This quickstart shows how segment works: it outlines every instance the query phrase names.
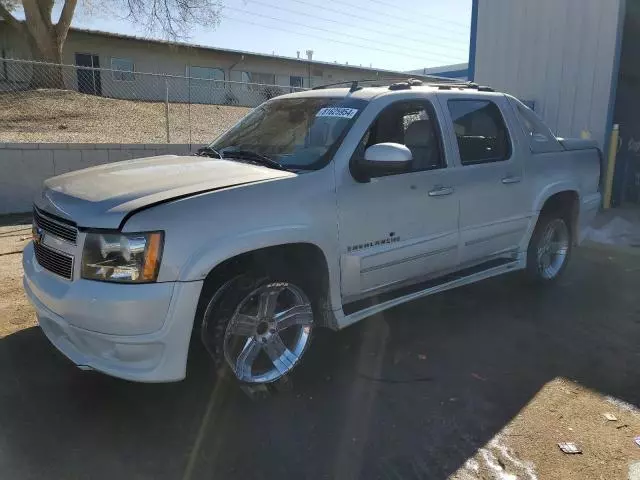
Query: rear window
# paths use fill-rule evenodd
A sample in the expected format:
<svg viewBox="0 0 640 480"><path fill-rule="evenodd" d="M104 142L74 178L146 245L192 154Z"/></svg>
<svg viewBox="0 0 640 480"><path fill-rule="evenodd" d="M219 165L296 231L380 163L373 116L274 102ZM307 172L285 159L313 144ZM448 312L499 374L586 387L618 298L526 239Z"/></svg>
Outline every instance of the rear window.
<svg viewBox="0 0 640 480"><path fill-rule="evenodd" d="M484 100L448 100L448 108L452 119L462 165L469 165L507 160L511 155L510 141L508 131L499 109L493 102Z"/></svg>

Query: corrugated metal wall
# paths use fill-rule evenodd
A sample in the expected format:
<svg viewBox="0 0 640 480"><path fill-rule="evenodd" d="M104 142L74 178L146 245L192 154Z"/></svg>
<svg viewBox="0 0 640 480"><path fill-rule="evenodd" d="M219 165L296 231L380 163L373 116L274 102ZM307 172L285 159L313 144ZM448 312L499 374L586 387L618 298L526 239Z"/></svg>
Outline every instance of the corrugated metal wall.
<svg viewBox="0 0 640 480"><path fill-rule="evenodd" d="M620 8L623 0L478 0L478 24L476 42L475 81L509 93L521 99L535 101L535 110L548 124L557 135L567 137L580 137L583 131L589 132L592 138L604 146L609 110Z"/></svg>

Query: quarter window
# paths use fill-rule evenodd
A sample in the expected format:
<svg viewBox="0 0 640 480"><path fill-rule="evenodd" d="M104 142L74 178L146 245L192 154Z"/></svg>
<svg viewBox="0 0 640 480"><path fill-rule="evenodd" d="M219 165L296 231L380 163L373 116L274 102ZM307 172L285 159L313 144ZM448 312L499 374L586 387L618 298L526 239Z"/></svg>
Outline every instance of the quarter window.
<svg viewBox="0 0 640 480"><path fill-rule="evenodd" d="M123 58L111 58L111 66L113 79L117 81L134 81L135 77L134 70L135 70L133 61L129 59Z"/></svg>
<svg viewBox="0 0 640 480"><path fill-rule="evenodd" d="M561 151L562 148L555 137L549 129L535 113L523 104L515 100L511 99L515 107L515 111L526 136L529 142L530 149L532 153L543 153Z"/></svg>
<svg viewBox="0 0 640 480"><path fill-rule="evenodd" d="M403 144L411 150L413 159L409 172L435 169L444 167L444 161L434 112L430 103L423 101L400 101L385 108L373 123L362 139L354 155L355 161L364 158L365 149L375 144L389 142Z"/></svg>
<svg viewBox="0 0 640 480"><path fill-rule="evenodd" d="M452 119L457 140L461 162L464 165L501 161L507 160L510 156L510 144L508 131L498 107L492 101L478 100L448 100L448 106Z"/></svg>

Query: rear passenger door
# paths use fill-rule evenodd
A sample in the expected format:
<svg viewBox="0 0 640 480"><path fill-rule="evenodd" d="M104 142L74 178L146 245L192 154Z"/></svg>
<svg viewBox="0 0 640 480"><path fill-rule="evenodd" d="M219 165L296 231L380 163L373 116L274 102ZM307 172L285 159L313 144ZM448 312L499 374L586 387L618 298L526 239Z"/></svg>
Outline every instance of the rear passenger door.
<svg viewBox="0 0 640 480"><path fill-rule="evenodd" d="M514 256L527 230L530 216L524 182L523 160L519 155L515 136L511 134L503 113L512 114L505 96L499 95L484 95L475 97L462 95L451 94L441 97L443 110L447 112L448 124L458 150L458 184L460 204L460 263L462 267L490 260L497 257Z"/></svg>

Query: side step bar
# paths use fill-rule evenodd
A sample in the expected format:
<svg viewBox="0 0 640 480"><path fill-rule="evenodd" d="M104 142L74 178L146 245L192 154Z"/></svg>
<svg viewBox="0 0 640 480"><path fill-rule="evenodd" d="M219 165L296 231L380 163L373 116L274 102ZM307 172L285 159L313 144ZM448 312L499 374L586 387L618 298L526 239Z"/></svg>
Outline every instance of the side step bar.
<svg viewBox="0 0 640 480"><path fill-rule="evenodd" d="M426 296L469 284L505 273L523 268L522 260L516 260L471 273L465 276L461 276L448 280L446 276L444 281L435 285L431 281L431 286L419 291L414 292L372 305L344 316L339 322L340 328L344 328L353 324L364 318L368 317L385 310Z"/></svg>

